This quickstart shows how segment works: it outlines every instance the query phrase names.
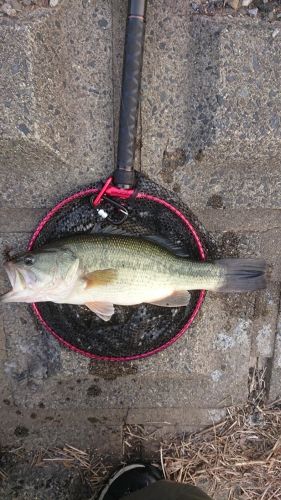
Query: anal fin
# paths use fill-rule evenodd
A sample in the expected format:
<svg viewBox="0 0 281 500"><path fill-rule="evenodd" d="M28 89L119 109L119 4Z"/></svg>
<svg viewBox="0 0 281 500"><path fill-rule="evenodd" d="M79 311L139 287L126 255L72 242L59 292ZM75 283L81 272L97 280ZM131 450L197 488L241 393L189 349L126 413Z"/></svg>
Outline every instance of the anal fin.
<svg viewBox="0 0 281 500"><path fill-rule="evenodd" d="M103 320L105 321L109 321L114 313L114 307L112 303L102 302L89 302L84 304L99 317Z"/></svg>
<svg viewBox="0 0 281 500"><path fill-rule="evenodd" d="M190 293L187 291L175 291L170 295L164 298L150 303L156 305L163 307L180 307L185 306L189 303L190 297Z"/></svg>

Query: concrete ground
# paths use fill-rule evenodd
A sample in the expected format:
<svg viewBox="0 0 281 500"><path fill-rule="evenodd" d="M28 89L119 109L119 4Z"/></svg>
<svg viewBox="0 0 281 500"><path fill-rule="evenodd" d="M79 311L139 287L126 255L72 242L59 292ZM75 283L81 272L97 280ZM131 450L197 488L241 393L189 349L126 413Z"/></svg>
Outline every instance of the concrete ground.
<svg viewBox="0 0 281 500"><path fill-rule="evenodd" d="M1 444L30 448L68 443L81 448L90 446L118 461L123 457L124 425L129 423L155 429L160 441L164 434L191 430L219 420L226 406L247 402L249 370L254 366L267 369L266 392L271 400L281 396L281 334L279 316L281 265L280 255L281 241L281 172L280 165L281 143L281 33L275 34L281 22L243 17L191 15L188 1L149 0L143 74L139 147L136 166L162 185L176 192L192 209L215 239L224 256L263 256L270 263L270 280L266 291L242 296L208 294L205 304L192 328L173 346L150 359L124 364L111 364L90 361L59 346L55 340L37 327L25 305L2 305L0 320ZM1 112L1 211L0 226L1 248L23 249L41 216L65 193L109 175L114 166L126 0L64 0L55 8L25 9L17 17L0 17L2 45ZM1 293L7 290L7 279L1 270L0 285ZM150 455L154 447L145 442L142 451L145 457Z"/></svg>

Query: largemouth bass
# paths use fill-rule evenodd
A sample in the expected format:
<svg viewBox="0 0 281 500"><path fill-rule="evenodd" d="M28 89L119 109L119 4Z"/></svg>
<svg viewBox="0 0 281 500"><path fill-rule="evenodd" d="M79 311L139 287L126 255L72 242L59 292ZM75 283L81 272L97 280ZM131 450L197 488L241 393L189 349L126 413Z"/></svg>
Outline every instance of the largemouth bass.
<svg viewBox="0 0 281 500"><path fill-rule="evenodd" d="M80 235L53 242L39 249L22 254L7 262L4 266L13 289L1 298L2 302L38 302L51 301L56 303L83 304L87 306L106 322L114 313L114 304L128 306L143 303L148 303L166 307L176 307L185 306L189 301L189 290L205 289L220 292L238 292L251 291L265 287L265 264L264 260L234 259L227 259L211 262L197 262L175 254L171 250L144 238L128 236L100 234L96 235Z"/></svg>

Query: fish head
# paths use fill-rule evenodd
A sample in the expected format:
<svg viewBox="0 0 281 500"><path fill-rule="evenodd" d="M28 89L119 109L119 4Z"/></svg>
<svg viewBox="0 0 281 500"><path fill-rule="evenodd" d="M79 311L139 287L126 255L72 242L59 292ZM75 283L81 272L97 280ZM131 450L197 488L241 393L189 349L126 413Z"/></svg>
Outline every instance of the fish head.
<svg viewBox="0 0 281 500"><path fill-rule="evenodd" d="M77 270L79 261L70 249L62 247L57 247L47 246L37 250L25 252L14 257L4 264L4 268L10 281L13 290L0 298L4 302L33 302L51 300L56 297L56 293L62 293L63 289L67 290L74 278Z"/></svg>

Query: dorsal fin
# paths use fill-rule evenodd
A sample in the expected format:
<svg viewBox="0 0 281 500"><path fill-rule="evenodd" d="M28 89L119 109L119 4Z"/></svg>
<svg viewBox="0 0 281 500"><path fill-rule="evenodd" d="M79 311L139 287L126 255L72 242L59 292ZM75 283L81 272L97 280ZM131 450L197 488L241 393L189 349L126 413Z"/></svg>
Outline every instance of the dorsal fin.
<svg viewBox="0 0 281 500"><path fill-rule="evenodd" d="M167 239L163 236L149 233L150 234L134 234L127 232L119 227L111 226L106 226L105 228L101 228L97 232L91 234L106 235L117 235L126 237L131 237L143 239L151 242L156 244L169 251L175 255L182 257L190 257L190 254L178 244L173 243Z"/></svg>
<svg viewBox="0 0 281 500"><path fill-rule="evenodd" d="M190 256L187 251L178 245L173 243L165 238L161 236L157 235L144 235L140 237L144 239L145 239L162 247L169 251L175 255L182 257L188 257Z"/></svg>

